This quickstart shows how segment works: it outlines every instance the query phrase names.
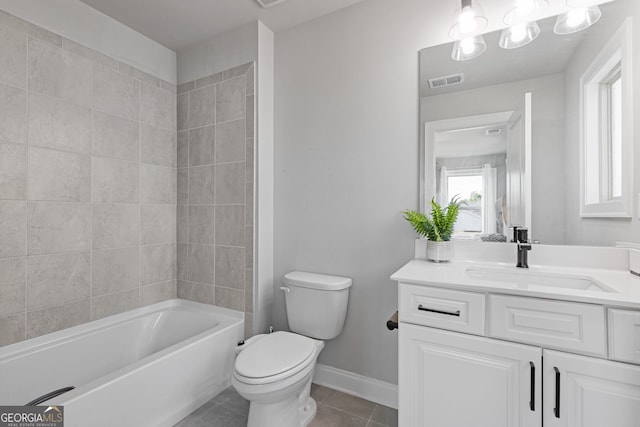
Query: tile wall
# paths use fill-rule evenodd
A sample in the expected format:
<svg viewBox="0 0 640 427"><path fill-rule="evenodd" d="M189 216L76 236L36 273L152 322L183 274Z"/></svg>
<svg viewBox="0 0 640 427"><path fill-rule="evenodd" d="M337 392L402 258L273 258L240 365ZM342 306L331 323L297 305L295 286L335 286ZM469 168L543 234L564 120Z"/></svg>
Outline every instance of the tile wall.
<svg viewBox="0 0 640 427"><path fill-rule="evenodd" d="M253 238L254 124L254 64L250 63L178 86L177 106L178 122L178 147L177 272L178 276L177 291L178 297L216 305L245 312L246 336L252 335L253 307Z"/></svg>
<svg viewBox="0 0 640 427"><path fill-rule="evenodd" d="M0 346L176 296L176 214L177 192L176 87L118 61L0 11ZM234 269L239 250L245 243L233 218L245 205L232 190L220 189L218 197L226 206L215 207L221 226L218 242L230 245L217 253L221 265L234 265L218 280L228 285L216 295L216 300L237 307L237 297L234 293L241 273ZM231 80L220 87L220 121L228 121L237 114L235 86L240 80ZM193 242L214 242L207 230L198 228L197 221L214 214L210 208L193 206ZM244 150L241 163L229 163L219 170L219 182L233 184L237 174L244 173ZM198 96L206 93L194 91L194 111L205 113L207 104L197 105ZM193 261L207 254L194 245ZM206 197L193 187L193 199L204 204L198 197ZM192 120L195 128L205 120L196 114ZM229 146L229 157L226 161L235 160L238 154ZM226 132L233 133L232 124L226 124ZM208 130L193 129L204 136ZM243 118L245 97L241 100Z"/></svg>

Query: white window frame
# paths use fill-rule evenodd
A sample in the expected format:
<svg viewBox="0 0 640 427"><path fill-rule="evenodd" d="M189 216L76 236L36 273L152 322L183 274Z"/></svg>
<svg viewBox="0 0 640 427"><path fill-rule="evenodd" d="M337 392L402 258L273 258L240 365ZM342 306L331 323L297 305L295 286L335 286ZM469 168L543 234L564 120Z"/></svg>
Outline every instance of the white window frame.
<svg viewBox="0 0 640 427"><path fill-rule="evenodd" d="M631 218L633 197L633 107L632 64L632 18L627 18L618 30L599 53L580 79L580 189L581 193L580 213L581 217L620 218ZM609 98L605 89L618 66L621 77L622 91L622 156L621 179L622 189L620 197L611 197L610 156Z"/></svg>

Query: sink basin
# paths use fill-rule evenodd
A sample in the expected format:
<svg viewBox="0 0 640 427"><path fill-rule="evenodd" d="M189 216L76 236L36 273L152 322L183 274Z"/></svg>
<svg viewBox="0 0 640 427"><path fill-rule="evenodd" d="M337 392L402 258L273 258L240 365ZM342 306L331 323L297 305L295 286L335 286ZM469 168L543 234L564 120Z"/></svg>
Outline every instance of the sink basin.
<svg viewBox="0 0 640 427"><path fill-rule="evenodd" d="M479 267L467 267L465 273L470 279L493 282L506 283L518 286L522 288L556 288L582 290L601 292L614 292L613 290L597 281L585 276L558 273L534 271L524 269L520 269Z"/></svg>

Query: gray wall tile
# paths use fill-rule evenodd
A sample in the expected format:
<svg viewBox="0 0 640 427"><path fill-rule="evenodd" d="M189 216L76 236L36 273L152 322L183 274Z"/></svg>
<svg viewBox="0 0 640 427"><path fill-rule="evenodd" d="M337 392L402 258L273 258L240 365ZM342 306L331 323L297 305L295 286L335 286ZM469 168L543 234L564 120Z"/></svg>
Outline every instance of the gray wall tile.
<svg viewBox="0 0 640 427"><path fill-rule="evenodd" d="M245 301L244 312L254 312L253 289L253 270L249 269L245 269L245 284L244 288L245 294Z"/></svg>
<svg viewBox="0 0 640 427"><path fill-rule="evenodd" d="M24 90L11 87L0 84L0 141L26 144L27 138L27 96Z"/></svg>
<svg viewBox="0 0 640 427"><path fill-rule="evenodd" d="M215 160L215 156L216 126L208 126L195 129L189 130L189 166L194 166L214 164Z"/></svg>
<svg viewBox="0 0 640 427"><path fill-rule="evenodd" d="M96 111L93 111L93 154L95 155L130 161L138 161L140 156L140 136L139 123L137 122Z"/></svg>
<svg viewBox="0 0 640 427"><path fill-rule="evenodd" d="M214 197L216 173L216 166L212 165L208 166L191 167L189 170L189 179L188 190L189 204L194 205L205 205L214 203Z"/></svg>
<svg viewBox="0 0 640 427"><path fill-rule="evenodd" d="M91 103L92 90L91 86L92 66L91 61L60 48L30 38L28 45L28 62L29 66L28 73L29 91L64 99L74 104L89 107Z"/></svg>
<svg viewBox="0 0 640 427"><path fill-rule="evenodd" d="M216 140L216 163L224 163L241 161L245 160L246 147L245 126L245 120L241 119L219 124L217 125Z"/></svg>
<svg viewBox="0 0 640 427"><path fill-rule="evenodd" d="M245 216L245 224L254 224L254 186L253 182L248 182L246 185L246 189Z"/></svg>
<svg viewBox="0 0 640 427"><path fill-rule="evenodd" d="M190 129L208 125L216 124L216 114L215 109L217 105L213 102L216 98L216 86L212 85L189 92L188 113L188 124Z"/></svg>
<svg viewBox="0 0 640 427"><path fill-rule="evenodd" d="M131 248L100 250L93 251L92 266L92 296L97 296L115 292L133 289L137 289L139 285L139 247L133 247Z"/></svg>
<svg viewBox="0 0 640 427"><path fill-rule="evenodd" d="M152 245L142 246L141 253L141 284L149 284L175 280L176 276L176 244L166 244L164 245Z"/></svg>
<svg viewBox="0 0 640 427"><path fill-rule="evenodd" d="M177 280L187 280L187 270L189 245L185 244L177 243Z"/></svg>
<svg viewBox="0 0 640 427"><path fill-rule="evenodd" d="M215 244L215 227L214 214L215 210L214 206L190 206L188 223L189 229L189 241L192 243L204 243Z"/></svg>
<svg viewBox="0 0 640 427"><path fill-rule="evenodd" d="M93 157L92 179L93 187L93 201L99 203L137 203L139 199L139 171L140 165L136 162L127 161L100 157Z"/></svg>
<svg viewBox="0 0 640 427"><path fill-rule="evenodd" d="M24 32L5 26L0 26L0 39L2 42L0 45L0 82L13 86L26 89L27 59L27 38Z"/></svg>
<svg viewBox="0 0 640 427"><path fill-rule="evenodd" d="M177 167L189 167L189 154L188 135L188 131L181 131L177 133Z"/></svg>
<svg viewBox="0 0 640 427"><path fill-rule="evenodd" d="M177 206L177 214L176 223L177 221L176 230L176 238L178 243L188 243L188 237L189 239L188 230L188 218L189 206Z"/></svg>
<svg viewBox="0 0 640 427"><path fill-rule="evenodd" d="M189 128L188 117L188 113L189 93L180 93L177 97L177 131L185 130Z"/></svg>
<svg viewBox="0 0 640 427"><path fill-rule="evenodd" d="M217 83L221 81L223 77L223 74L224 73L220 72L215 74L198 79L195 82L195 88L199 88L211 85Z"/></svg>
<svg viewBox="0 0 640 427"><path fill-rule="evenodd" d="M176 99L176 95L157 87L154 87L143 83L141 86L141 97L140 101L141 113L141 121L147 124L161 128L168 129L173 131L177 131Z"/></svg>
<svg viewBox="0 0 640 427"><path fill-rule="evenodd" d="M161 87L162 83L161 79L143 71L137 69L125 63L121 62L119 64L119 71L124 74L130 77L134 78L143 82L157 87Z"/></svg>
<svg viewBox="0 0 640 427"><path fill-rule="evenodd" d="M174 168L145 164L141 164L141 177L140 202L146 204L177 204L177 170Z"/></svg>
<svg viewBox="0 0 640 427"><path fill-rule="evenodd" d="M140 102L140 82L124 75L114 70L98 65L94 65L93 88L93 106L96 110L132 120L138 120L140 116L141 103Z"/></svg>
<svg viewBox="0 0 640 427"><path fill-rule="evenodd" d="M183 299L189 300L206 304L214 304L214 286L203 284L184 281L178 281L177 286L177 297Z"/></svg>
<svg viewBox="0 0 640 427"><path fill-rule="evenodd" d="M187 281L209 284L214 284L214 254L215 250L213 245L206 245L190 244L188 246L187 273Z"/></svg>
<svg viewBox="0 0 640 427"><path fill-rule="evenodd" d="M96 297L91 299L91 320L95 320L127 311L132 310L139 307L139 289L113 293Z"/></svg>
<svg viewBox="0 0 640 427"><path fill-rule="evenodd" d="M0 318L0 346L3 346L21 341L25 339L25 331L26 327L25 322L25 317L24 313L14 315Z"/></svg>
<svg viewBox="0 0 640 427"><path fill-rule="evenodd" d="M188 183L189 169L187 168L179 168L177 171L177 205L187 205L189 202L189 181Z"/></svg>
<svg viewBox="0 0 640 427"><path fill-rule="evenodd" d="M220 286L237 289L244 289L245 283L244 273L245 271L245 249L238 247L232 247L216 246L215 251L215 282L216 286Z"/></svg>
<svg viewBox="0 0 640 427"><path fill-rule="evenodd" d="M232 289L223 287L215 286L215 305L235 310L244 311L244 290Z"/></svg>
<svg viewBox="0 0 640 427"><path fill-rule="evenodd" d="M244 162L238 163L230 163L217 165L215 171L215 204L245 204L245 173Z"/></svg>
<svg viewBox="0 0 640 427"><path fill-rule="evenodd" d="M29 255L75 251L90 250L91 232L91 204L30 202L27 207L28 228L27 233L27 243Z"/></svg>
<svg viewBox="0 0 640 427"><path fill-rule="evenodd" d="M31 93L29 97L29 145L58 149L82 153L91 153L91 109L80 106L74 105L59 99Z"/></svg>
<svg viewBox="0 0 640 427"><path fill-rule="evenodd" d="M177 93L180 94L191 91L191 90L195 89L195 81L191 81L178 85L177 88Z"/></svg>
<svg viewBox="0 0 640 427"><path fill-rule="evenodd" d="M215 241L216 245L235 246L242 246L244 242L245 221L244 216L245 208L241 205L233 205L229 206L215 206Z"/></svg>
<svg viewBox="0 0 640 427"><path fill-rule="evenodd" d="M22 145L0 143L0 199L26 199L26 146Z"/></svg>
<svg viewBox="0 0 640 427"><path fill-rule="evenodd" d="M246 102L246 120L245 118L246 126L246 138L254 138L254 113L255 115L254 106L254 96L248 96Z"/></svg>
<svg viewBox="0 0 640 427"><path fill-rule="evenodd" d="M232 79L223 81L217 84L216 103L216 123L224 122L245 117L246 94L245 87L245 77L241 76Z"/></svg>
<svg viewBox="0 0 640 427"><path fill-rule="evenodd" d="M254 230L253 226L245 226L245 241L244 246L245 248L246 268L253 269L253 261L254 241L253 230Z"/></svg>
<svg viewBox="0 0 640 427"><path fill-rule="evenodd" d="M116 70L118 69L118 61L97 51L90 48L86 47L67 38L62 38L62 47L66 50L80 56L109 68Z"/></svg>
<svg viewBox="0 0 640 427"><path fill-rule="evenodd" d="M255 81L254 83L255 75L255 63L252 63L247 70L246 77L246 94L247 96L254 95Z"/></svg>
<svg viewBox="0 0 640 427"><path fill-rule="evenodd" d="M223 80L227 80L240 76L244 76L247 72L252 63L245 63L223 71Z"/></svg>
<svg viewBox="0 0 640 427"><path fill-rule="evenodd" d="M176 167L177 159L177 135L175 131L171 131L144 124L141 125L141 162L172 167Z"/></svg>
<svg viewBox="0 0 640 427"><path fill-rule="evenodd" d="M17 201L0 201L0 234L0 258L21 256L26 255L25 237L26 229L26 203Z"/></svg>
<svg viewBox="0 0 640 427"><path fill-rule="evenodd" d="M176 298L176 280L147 286L140 287L140 301L141 305L146 305L153 304L167 300Z"/></svg>
<svg viewBox="0 0 640 427"><path fill-rule="evenodd" d="M33 147L28 147L28 154L29 167L28 174L28 194L29 200L72 201L80 202L90 201L91 187L91 165L90 156L72 153Z"/></svg>
<svg viewBox="0 0 640 427"><path fill-rule="evenodd" d="M97 204L93 207L93 249L120 248L136 246L139 244L139 209L138 205L108 204L103 205Z"/></svg>
<svg viewBox="0 0 640 427"><path fill-rule="evenodd" d="M24 312L26 293L26 262L25 258L14 258L12 259L0 259L0 317L5 317L10 315Z"/></svg>
<svg viewBox="0 0 640 427"><path fill-rule="evenodd" d="M143 205L141 208L141 244L176 243L176 205Z"/></svg>
<svg viewBox="0 0 640 427"><path fill-rule="evenodd" d="M81 300L88 298L90 294L91 271L90 252L76 252L74 253L37 256L29 257L27 264L28 268L27 295L27 310L34 310L54 306L58 306L69 302Z"/></svg>
<svg viewBox="0 0 640 427"><path fill-rule="evenodd" d="M74 326L88 322L90 319L90 303L88 299L74 302L59 306L36 311L27 312L27 325L26 332L27 338L31 338Z"/></svg>

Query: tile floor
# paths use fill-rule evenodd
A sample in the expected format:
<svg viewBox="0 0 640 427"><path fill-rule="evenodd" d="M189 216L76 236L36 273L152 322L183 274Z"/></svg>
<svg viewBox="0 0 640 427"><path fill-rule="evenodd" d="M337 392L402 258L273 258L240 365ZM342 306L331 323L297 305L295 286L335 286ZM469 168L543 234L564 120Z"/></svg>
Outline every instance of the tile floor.
<svg viewBox="0 0 640 427"><path fill-rule="evenodd" d="M341 392L312 384L312 395L318 404L318 411L315 418L308 427L398 427L397 410L390 408ZM230 387L179 422L175 427L246 427L249 405L234 389Z"/></svg>

